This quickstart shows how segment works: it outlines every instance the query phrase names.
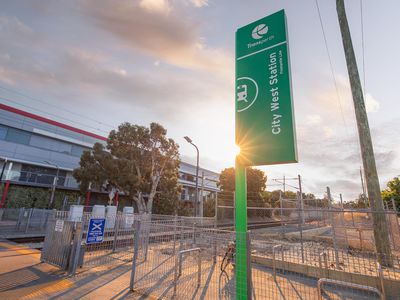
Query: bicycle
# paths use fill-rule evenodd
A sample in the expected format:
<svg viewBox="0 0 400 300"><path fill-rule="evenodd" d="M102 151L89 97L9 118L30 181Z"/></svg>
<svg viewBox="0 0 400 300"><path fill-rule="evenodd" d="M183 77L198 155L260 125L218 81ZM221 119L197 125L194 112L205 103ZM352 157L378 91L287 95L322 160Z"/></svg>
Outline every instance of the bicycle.
<svg viewBox="0 0 400 300"><path fill-rule="evenodd" d="M218 286L219 288L219 299L235 299L235 286L234 281L235 269L235 249L236 247L235 242L229 242L227 251L225 253L220 266L220 273ZM231 279L229 273L233 273L233 277ZM229 265L232 267L228 269Z"/></svg>
<svg viewBox="0 0 400 300"><path fill-rule="evenodd" d="M235 242L229 242L227 251L225 253L220 266L220 270L221 272L219 278L219 300L226 299L236 299L235 288L236 290L235 281L235 266L236 246ZM252 299L255 300L256 298L255 290L252 288ZM231 279L229 273L234 273ZM226 269L231 265L230 271Z"/></svg>

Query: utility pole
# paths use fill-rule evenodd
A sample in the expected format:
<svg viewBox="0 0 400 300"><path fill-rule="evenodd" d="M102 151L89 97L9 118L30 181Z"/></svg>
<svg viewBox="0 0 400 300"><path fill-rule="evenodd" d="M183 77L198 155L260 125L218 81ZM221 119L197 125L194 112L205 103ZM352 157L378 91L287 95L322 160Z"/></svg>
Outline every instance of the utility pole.
<svg viewBox="0 0 400 300"><path fill-rule="evenodd" d="M365 105L362 89L355 56L348 24L345 9L344 0L336 0L336 6L344 49L355 111L358 130L367 190L373 218L374 235L377 253L379 262L384 266L392 266L393 264L390 245L389 234L382 201L373 148Z"/></svg>

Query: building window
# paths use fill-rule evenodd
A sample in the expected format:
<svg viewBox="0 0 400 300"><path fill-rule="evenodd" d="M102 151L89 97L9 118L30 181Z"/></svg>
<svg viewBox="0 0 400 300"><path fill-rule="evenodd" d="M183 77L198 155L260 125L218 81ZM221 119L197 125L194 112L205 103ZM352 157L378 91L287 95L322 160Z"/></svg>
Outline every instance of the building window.
<svg viewBox="0 0 400 300"><path fill-rule="evenodd" d="M12 128L8 128L8 131L6 136L6 140L12 142L20 144L29 145L31 134L24 132L24 131Z"/></svg>
<svg viewBox="0 0 400 300"><path fill-rule="evenodd" d="M70 154L72 153L72 147L74 147L70 144L65 143L60 141L56 141L55 144L55 150L61 153Z"/></svg>
<svg viewBox="0 0 400 300"><path fill-rule="evenodd" d="M23 164L21 168L20 176L19 181L24 182L52 185L55 177L57 173L56 169L47 168L38 166L28 165ZM62 170L59 170L58 179L57 185L62 186L64 185L66 177L66 171Z"/></svg>
<svg viewBox="0 0 400 300"><path fill-rule="evenodd" d="M37 135L32 135L30 140L30 144L31 146L47 150L53 150L54 142L53 140L46 137L44 137Z"/></svg>
<svg viewBox="0 0 400 300"><path fill-rule="evenodd" d="M85 148L80 146L74 145L72 145L71 151L71 155L79 157L81 157L81 156L83 152L83 151L87 150L89 150Z"/></svg>
<svg viewBox="0 0 400 300"><path fill-rule="evenodd" d="M1 126L0 127L0 140L4 140L6 138L7 132L7 127Z"/></svg>

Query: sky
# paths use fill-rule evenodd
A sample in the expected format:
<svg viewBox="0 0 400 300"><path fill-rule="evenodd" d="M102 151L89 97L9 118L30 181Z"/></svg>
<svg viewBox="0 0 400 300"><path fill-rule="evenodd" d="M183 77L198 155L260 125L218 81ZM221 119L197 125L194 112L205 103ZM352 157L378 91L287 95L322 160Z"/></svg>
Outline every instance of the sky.
<svg viewBox="0 0 400 300"><path fill-rule="evenodd" d="M273 0L234 1L230 0L49 0L14 1L0 0L0 102L105 136L124 121L146 126L156 121L168 129L168 135L180 144L181 159L191 163L196 161L196 150L182 138L188 135L199 148L201 166L218 172L234 165L235 37L235 29L284 8L287 16L294 107L296 124L299 163L260 167L268 175L267 188L271 190L279 188L274 180L281 177L294 178L301 174L304 191L322 196L328 185L335 199L341 192L345 201L354 199L362 192L359 171L362 164L351 94L334 0L317 0L327 43L327 50L315 0L292 1ZM399 97L396 89L400 81L400 43L398 38L400 1L346 0L346 10L364 91L377 164L382 190L390 179L400 174ZM297 181L287 181L292 185L297 185Z"/></svg>

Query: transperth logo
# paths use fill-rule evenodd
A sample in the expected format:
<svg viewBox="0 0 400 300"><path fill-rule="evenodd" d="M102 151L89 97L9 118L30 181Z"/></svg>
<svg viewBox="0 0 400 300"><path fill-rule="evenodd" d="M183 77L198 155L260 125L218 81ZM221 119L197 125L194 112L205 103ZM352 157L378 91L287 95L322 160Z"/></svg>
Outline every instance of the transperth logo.
<svg viewBox="0 0 400 300"><path fill-rule="evenodd" d="M267 26L264 24L259 24L253 29L252 34L253 39L257 39L257 40L262 38L266 33L267 35L268 30L268 26Z"/></svg>

